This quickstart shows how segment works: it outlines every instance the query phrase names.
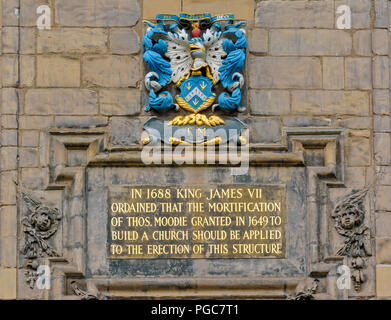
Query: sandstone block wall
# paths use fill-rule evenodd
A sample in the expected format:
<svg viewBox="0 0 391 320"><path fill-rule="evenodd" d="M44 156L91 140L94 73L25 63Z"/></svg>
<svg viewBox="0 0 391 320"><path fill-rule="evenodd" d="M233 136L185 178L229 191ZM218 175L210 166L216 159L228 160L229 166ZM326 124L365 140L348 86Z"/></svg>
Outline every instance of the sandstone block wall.
<svg viewBox="0 0 391 320"><path fill-rule="evenodd" d="M248 113L240 116L249 119L251 142L254 146L262 144L278 145L281 141L283 128L306 127L344 128L345 132L345 189L339 189L334 196L341 197L349 190L368 187L372 190L370 219L373 224L373 235L375 267L376 298L391 298L391 190L390 49L391 3L386 0L229 0L99 0L1 0L0 4L1 56L0 248L0 299L17 299L22 275L20 268L21 211L17 203L17 189L21 186L38 191L46 190L50 182L48 159L47 132L53 129L85 129L108 128L111 147L140 146L141 125L150 115L143 111L146 100L142 78L146 70L142 60L141 40L145 31L143 20L154 18L157 13L234 13L237 18L246 20L249 43L247 64L246 101ZM344 4L350 6L352 13L352 28L347 30L336 29L337 7ZM47 4L52 10L51 30L38 30L36 7ZM69 160L77 164L84 161L75 157Z"/></svg>

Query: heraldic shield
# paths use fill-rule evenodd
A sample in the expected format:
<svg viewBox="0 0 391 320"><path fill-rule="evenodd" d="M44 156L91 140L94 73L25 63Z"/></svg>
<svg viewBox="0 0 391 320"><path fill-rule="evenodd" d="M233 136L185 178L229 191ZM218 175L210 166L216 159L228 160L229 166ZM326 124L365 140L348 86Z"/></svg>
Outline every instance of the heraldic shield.
<svg viewBox="0 0 391 320"><path fill-rule="evenodd" d="M212 81L206 77L202 76L192 76L181 83L180 87L181 93L176 96L176 100L179 106L184 109L190 112L196 113L196 114L210 107L214 103L216 96L212 91L213 85Z"/></svg>

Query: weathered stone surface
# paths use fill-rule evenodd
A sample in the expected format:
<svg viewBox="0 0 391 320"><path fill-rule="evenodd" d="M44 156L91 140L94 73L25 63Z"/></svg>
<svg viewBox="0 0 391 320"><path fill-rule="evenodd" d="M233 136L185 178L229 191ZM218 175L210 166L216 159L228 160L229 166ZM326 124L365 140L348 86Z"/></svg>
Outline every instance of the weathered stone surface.
<svg viewBox="0 0 391 320"><path fill-rule="evenodd" d="M376 180L375 168L373 167L367 167L366 170L366 185L374 185Z"/></svg>
<svg viewBox="0 0 391 320"><path fill-rule="evenodd" d="M358 131L358 130L355 131L351 130L348 134L346 148L347 164L350 166L367 166L371 164L371 155L370 136L369 131L365 130Z"/></svg>
<svg viewBox="0 0 391 320"><path fill-rule="evenodd" d="M255 29L252 29L248 36L248 46L249 50L251 53L260 54L266 54L268 51L268 31L265 29L257 28L253 28Z"/></svg>
<svg viewBox="0 0 391 320"><path fill-rule="evenodd" d="M25 187L33 190L40 189L45 189L49 183L49 173L48 168L23 168L21 171L21 175Z"/></svg>
<svg viewBox="0 0 391 320"><path fill-rule="evenodd" d="M190 13L194 14L199 13L203 13L207 12L213 15L220 15L226 13L234 13L236 19L241 19L250 21L253 20L254 14L254 0L243 0L239 1L235 0L216 0L212 1L208 0L182 0L182 7L181 11Z"/></svg>
<svg viewBox="0 0 391 320"><path fill-rule="evenodd" d="M280 268L279 274L283 276L305 274L295 267L298 263L300 268L305 266L299 260L304 248L304 238L301 233L306 229L304 211L299 209L304 203L300 195L306 190L304 184L298 183L305 177L304 168L267 168L268 176L262 177L264 170L257 168L250 168L250 173L244 177L232 177L229 170L223 169L217 173L214 168L208 168L194 167L192 171L181 168L151 168L146 175L144 168L136 167L131 169L119 168L90 168L88 175L88 209L97 214L88 215L87 233L91 235L87 251L95 253L88 262L88 267L92 274L109 275L115 272L117 276L126 278L132 275L140 274L144 276L152 273L156 277L176 276L180 274L189 276L208 277L224 272L225 277L251 275L267 272L271 265L273 270ZM194 185L208 183L217 180L222 183L237 183L246 181L250 183L261 183L266 180L270 183L276 183L280 180L286 182L289 193L289 201L294 204L293 212L295 212L293 223L286 225L293 231L288 233L292 236L291 241L300 245L288 246L288 255L294 262L294 266L290 263L283 260L271 259L266 262L259 259L253 261L254 265L235 260L221 259L218 264L209 258L202 261L186 261L176 264L175 270L170 270L171 263L164 259L152 260L136 262L129 260L117 262L106 259L106 254L99 249L107 242L98 235L106 232L107 211L108 207L107 194L98 184L105 183L117 185L126 185L143 184L148 181L154 185L168 184L183 185L190 183ZM292 230L300 230L296 232Z"/></svg>
<svg viewBox="0 0 391 320"><path fill-rule="evenodd" d="M85 150L69 150L68 153L68 165L71 166L82 166L86 165L87 161L86 158L86 154ZM78 200L77 203L78 203L77 208L78 206L77 210L81 210L82 204L83 203L79 204L82 200Z"/></svg>
<svg viewBox="0 0 391 320"><path fill-rule="evenodd" d="M372 33L372 42L373 52L377 55L387 55L388 53L388 33L387 29L374 29Z"/></svg>
<svg viewBox="0 0 391 320"><path fill-rule="evenodd" d="M391 131L391 122L388 116L374 116L374 128L375 132L387 132L387 133Z"/></svg>
<svg viewBox="0 0 391 320"><path fill-rule="evenodd" d="M15 130L3 130L1 133L1 144L5 146L17 146L18 142L17 135L17 131Z"/></svg>
<svg viewBox="0 0 391 320"><path fill-rule="evenodd" d="M18 82L18 59L17 55L12 55L8 54L2 56L2 81L3 87L16 87Z"/></svg>
<svg viewBox="0 0 391 320"><path fill-rule="evenodd" d="M376 178L375 171L373 167L367 167L366 170L366 185L374 185L375 183Z"/></svg>
<svg viewBox="0 0 391 320"><path fill-rule="evenodd" d="M17 53L19 48L19 40L18 42L19 36L19 31L18 27L4 27L6 28L2 28L2 52L5 53Z"/></svg>
<svg viewBox="0 0 391 320"><path fill-rule="evenodd" d="M1 281L2 285L0 288L0 299L3 299L12 300L17 298L17 292L16 288L17 286L17 282L16 269L14 268L3 268L1 269L0 270L0 283Z"/></svg>
<svg viewBox="0 0 391 320"><path fill-rule="evenodd" d="M343 56L350 55L352 46L352 40L350 35L348 32L340 30L314 30L310 29L306 30L292 30L287 29L283 30L270 30L270 51L271 55L276 56Z"/></svg>
<svg viewBox="0 0 391 320"><path fill-rule="evenodd" d="M391 266L388 266L384 265L382 266L377 266L376 269L376 288L377 296L382 297L391 297Z"/></svg>
<svg viewBox="0 0 391 320"><path fill-rule="evenodd" d="M391 207L391 197L389 196L391 191L391 186L378 186L375 191L376 197L375 206L376 204L376 210L383 211L389 211Z"/></svg>
<svg viewBox="0 0 391 320"><path fill-rule="evenodd" d="M3 25L2 12L3 14L3 5L1 1L0 6L0 25Z"/></svg>
<svg viewBox="0 0 391 320"><path fill-rule="evenodd" d="M34 85L35 73L35 57L31 55L22 55L20 59L20 82L22 87L33 87Z"/></svg>
<svg viewBox="0 0 391 320"><path fill-rule="evenodd" d="M137 0L86 0L82 1L76 0L58 0L56 3L56 20L60 26L84 26L95 27L118 26L132 26L136 24L140 18L141 13L141 9Z"/></svg>
<svg viewBox="0 0 391 320"><path fill-rule="evenodd" d="M20 50L21 54L35 54L36 45L35 36L36 29L34 28L21 28L20 31Z"/></svg>
<svg viewBox="0 0 391 320"><path fill-rule="evenodd" d="M37 57L37 87L80 87L80 63L79 59L75 58L71 58L51 55L47 56L41 55Z"/></svg>
<svg viewBox="0 0 391 320"><path fill-rule="evenodd" d="M331 91L309 90L303 91L292 91L292 112L297 113L326 114L335 114L358 115L369 115L369 94L361 91Z"/></svg>
<svg viewBox="0 0 391 320"><path fill-rule="evenodd" d="M246 120L247 125L248 124L249 128L249 132L250 142L255 143L275 143L281 141L281 122L279 119L254 117Z"/></svg>
<svg viewBox="0 0 391 320"><path fill-rule="evenodd" d="M39 160L38 155L39 157L38 150L35 148L21 148L19 152L19 156L20 160L19 163L20 167L34 167L38 166Z"/></svg>
<svg viewBox="0 0 391 320"><path fill-rule="evenodd" d="M375 13L376 13L375 17L374 26L377 28L387 28L388 26L388 9L387 0L375 0Z"/></svg>
<svg viewBox="0 0 391 320"><path fill-rule="evenodd" d="M389 150L384 146L386 146L391 144L390 134L388 133L375 133L374 136L374 157L377 164L383 165L387 165L390 163L391 159L391 154Z"/></svg>
<svg viewBox="0 0 391 320"><path fill-rule="evenodd" d="M50 1L48 0L24 0L20 3L22 4L20 10L20 24L21 26L25 26L36 27L37 25L37 21L38 17L37 12L37 8L42 5L46 5L50 7ZM52 26L54 21L53 16L52 18Z"/></svg>
<svg viewBox="0 0 391 320"><path fill-rule="evenodd" d="M383 167L376 167L377 179L377 184L380 185L387 185L391 186L391 167L381 166Z"/></svg>
<svg viewBox="0 0 391 320"><path fill-rule="evenodd" d="M0 198L3 205L15 205L16 203L16 186L14 182L17 181L17 172L15 171L7 171L1 173L0 180L1 184L0 185Z"/></svg>
<svg viewBox="0 0 391 320"><path fill-rule="evenodd" d="M384 89L389 88L390 81L389 80L390 71L389 66L389 60L388 56L376 56L373 61L373 87L377 89Z"/></svg>
<svg viewBox="0 0 391 320"><path fill-rule="evenodd" d="M358 89L367 90L372 88L372 84L371 73L372 69L371 64L371 58L345 58L345 85L346 89Z"/></svg>
<svg viewBox="0 0 391 320"><path fill-rule="evenodd" d="M122 88L131 87L136 87L138 82L140 79L140 63L138 58L130 56L91 56L85 58L83 64L83 83L89 86L114 87L118 87Z"/></svg>
<svg viewBox="0 0 391 320"><path fill-rule="evenodd" d="M17 129L18 125L17 121L16 116L12 115L2 115L1 120L2 128L5 129Z"/></svg>
<svg viewBox="0 0 391 320"><path fill-rule="evenodd" d="M47 165L49 161L50 154L49 145L50 136L48 132L46 131L41 131L40 134L40 145L39 149L40 155L40 166L43 167L47 167Z"/></svg>
<svg viewBox="0 0 391 320"><path fill-rule="evenodd" d="M108 34L107 30L98 28L90 28L86 29L82 28L63 28L57 29L38 31L37 44L37 52L40 53L103 53L107 51L108 43Z"/></svg>
<svg viewBox="0 0 391 320"><path fill-rule="evenodd" d="M1 237L16 237L17 235L17 230L14 226L18 225L17 224L17 208L14 206L5 206L0 209L0 233Z"/></svg>
<svg viewBox="0 0 391 320"><path fill-rule="evenodd" d="M344 58L324 57L323 60L323 89L344 89Z"/></svg>
<svg viewBox="0 0 391 320"><path fill-rule="evenodd" d="M289 116L283 118L283 122L284 126L292 127L296 127L323 126L329 126L331 123L331 119L325 118L320 118L301 116Z"/></svg>
<svg viewBox="0 0 391 320"><path fill-rule="evenodd" d="M181 0L22 0L20 19L17 10L19 0L0 0L2 35L2 69L0 155L0 298L41 299L43 294L38 289L30 290L25 280L25 262L20 252L24 234L20 225L27 208L18 208L17 186L29 189L35 195L64 210L59 232L50 241L60 253L86 271L85 276L111 277L131 279L135 277L219 277L228 283L231 277L276 278L306 278L310 270L306 262L312 259L307 241L312 232L315 202L340 199L350 190L371 188L365 200L366 218L371 233L372 255L363 271L365 278L360 294L351 289L348 297L361 299L391 297L391 196L391 143L389 57L389 4L387 0L263 0L257 1ZM256 166L250 166L248 174L238 176L230 174L230 168L197 166L187 167L123 167L117 162L110 164L111 159L133 158L140 146L141 127L149 115L143 115L142 108L147 96L143 82L144 72L140 39L147 27L142 23L140 5L144 6L142 19L154 20L156 13L192 13L209 11L213 14L231 12L240 20L247 20L248 54L245 71L246 86L243 90L243 103L248 105L249 113L238 117L246 119L250 129L251 159L282 159L283 164L260 163ZM105 253L108 203L106 186L110 185L161 184L179 185L205 183L286 184L288 219L287 259L266 261L216 261L208 259L201 261L108 261ZM292 152L299 144L292 140L304 140L303 151L305 165L325 166L325 157L337 159L336 176L319 176L317 182L330 178L338 184L313 194L307 192L318 188L309 175L311 170L297 164L301 154ZM348 4L352 9L353 30L336 30L336 8L341 4ZM41 4L52 5L52 30L38 30L36 7ZM329 237L318 252L339 247L345 239L335 234L333 222L327 220ZM94 143L86 150L68 145L81 140L90 141L99 136L103 142L98 146ZM333 143L324 150L324 143L337 137L337 158L333 154ZM130 294L126 287L118 289L108 288L108 292L116 294ZM292 288L288 284L277 292L282 299ZM333 208L326 201L322 216L326 219ZM54 273L52 293L61 297ZM153 114L166 120L172 120L174 112L165 115ZM84 245L83 225L87 225L87 240ZM333 282L329 278L321 280L323 289L324 284ZM278 289L264 289L274 296ZM87 153L93 164L82 170L87 165ZM81 256L87 253L88 257L84 266ZM218 111L223 118L231 115ZM73 294L67 287L66 294Z"/></svg>
<svg viewBox="0 0 391 320"><path fill-rule="evenodd" d="M389 223L390 215L391 215L390 212L378 212L376 215L376 235L380 237L390 237L391 235L391 224Z"/></svg>
<svg viewBox="0 0 391 320"><path fill-rule="evenodd" d="M140 121L137 119L130 119L119 117L113 117L110 122L111 134L111 138L110 140L113 145L125 146L134 145L139 143L139 131Z"/></svg>
<svg viewBox="0 0 391 320"><path fill-rule="evenodd" d="M371 56L372 54L372 45L371 47L372 41L372 34L370 30L359 30L354 33L353 38L353 47L355 51L356 54L362 56Z"/></svg>
<svg viewBox="0 0 391 320"><path fill-rule="evenodd" d="M3 170L16 170L17 168L17 148L15 147L9 147L3 146L0 151L1 157L2 157L2 161L0 163L0 169ZM2 234L1 232L0 235Z"/></svg>
<svg viewBox="0 0 391 320"><path fill-rule="evenodd" d="M161 6L162 4L161 0L150 0L146 1L142 1L143 7L143 18L146 19L155 19L157 14L161 14L162 10ZM182 10L182 4L180 1L176 0L165 0L164 3L164 13L167 14L172 14L177 15L179 11L180 13Z"/></svg>
<svg viewBox="0 0 391 320"><path fill-rule="evenodd" d="M390 114L390 102L389 104L390 98L390 92L387 90L374 90L373 93L373 109L375 114L386 115Z"/></svg>
<svg viewBox="0 0 391 320"><path fill-rule="evenodd" d="M140 39L138 35L134 30L126 29L112 29L110 33L110 44L111 52L117 54L137 54L140 50Z"/></svg>
<svg viewBox="0 0 391 320"><path fill-rule="evenodd" d="M16 114L18 109L18 94L16 90L17 89L9 88L4 88L0 91L2 91L2 99L1 108L2 114Z"/></svg>
<svg viewBox="0 0 391 320"><path fill-rule="evenodd" d="M338 119L337 124L338 127L348 128L349 129L365 129L372 128L372 119L369 117L343 117L342 119Z"/></svg>
<svg viewBox="0 0 391 320"><path fill-rule="evenodd" d="M255 25L261 27L297 28L334 28L334 4L332 0L318 1L303 1L261 1L257 3L255 14Z"/></svg>
<svg viewBox="0 0 391 320"><path fill-rule="evenodd" d="M19 0L9 0L5 1L2 1L2 25L5 26L18 26L19 24L18 20L18 16L16 13L15 9L19 7Z"/></svg>
<svg viewBox="0 0 391 320"><path fill-rule="evenodd" d="M127 115L131 116L138 115L141 109L140 92L134 89L128 90L100 90L100 112L105 115Z"/></svg>
<svg viewBox="0 0 391 320"><path fill-rule="evenodd" d="M22 131L21 134L21 145L24 147L38 147L39 143L39 136L38 131Z"/></svg>
<svg viewBox="0 0 391 320"><path fill-rule="evenodd" d="M96 114L98 110L97 101L97 95L94 91L83 89L31 89L26 93L25 102L25 113L33 115L62 114Z"/></svg>
<svg viewBox="0 0 391 320"><path fill-rule="evenodd" d="M16 237L3 237L1 240L2 245L0 248L0 260L3 267L8 268L16 268L17 264L16 262L17 252L17 246Z"/></svg>
<svg viewBox="0 0 391 320"><path fill-rule="evenodd" d="M250 100L250 106L251 114L256 115L282 115L290 113L290 96L288 91L278 90L252 90L249 92Z"/></svg>
<svg viewBox="0 0 391 320"><path fill-rule="evenodd" d="M361 188L365 186L365 180L366 172L365 167L347 167L345 171L345 180L348 185L353 187Z"/></svg>
<svg viewBox="0 0 391 320"><path fill-rule="evenodd" d="M321 88L322 83L321 64L319 58L309 58L305 57L301 58L291 57L252 57L248 59L251 67L248 71L249 75L249 84L250 88L264 89L279 88L305 88L312 89Z"/></svg>
<svg viewBox="0 0 391 320"><path fill-rule="evenodd" d="M42 116L20 116L19 119L19 128L21 129L25 129L29 130L34 129L47 129L53 126L53 116L45 116L47 117L40 115Z"/></svg>
<svg viewBox="0 0 391 320"><path fill-rule="evenodd" d="M351 16L352 29L364 29L369 27L371 19L370 15L371 7L371 0L359 0L348 2L345 0L336 0L335 2L335 6L336 10L340 5L347 5L351 8L352 18Z"/></svg>

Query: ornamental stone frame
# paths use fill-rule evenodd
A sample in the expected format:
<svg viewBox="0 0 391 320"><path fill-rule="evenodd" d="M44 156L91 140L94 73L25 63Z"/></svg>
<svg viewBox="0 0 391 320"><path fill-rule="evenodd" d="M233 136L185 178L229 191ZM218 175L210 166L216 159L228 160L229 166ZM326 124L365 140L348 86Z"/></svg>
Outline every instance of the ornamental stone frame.
<svg viewBox="0 0 391 320"><path fill-rule="evenodd" d="M342 181L344 174L344 138L342 130L326 128L285 129L282 143L275 148L281 150L276 153L264 148L258 148L250 154L250 165L254 168L279 167L281 181L288 181L293 177L287 174L290 168L305 167L307 172L307 219L308 237L303 246L308 260L301 262L304 269L300 277L262 278L254 276L248 278L212 276L208 275L189 278L183 275L189 274L189 262L181 260L177 262L170 260L156 268L161 268L178 277L134 277L122 279L115 279L102 275L87 275L90 256L99 250L99 244L88 247L86 243L88 227L88 209L98 216L99 207L90 207L101 195L94 196L94 192L101 187L97 180L92 187L85 185L95 170L100 177L108 165L138 170L144 166L140 160L140 151L108 153L106 130L50 130L46 144L49 166L53 180L49 185L49 190L57 190L64 195L63 205L64 221L69 222L63 224L63 239L64 255L60 258L47 258L46 263L52 268L54 275L52 289L46 293L46 299L77 299L80 295L74 296L73 282L85 279L88 295L110 298L140 298L155 297L176 299L185 296L191 298L224 297L249 298L289 298L295 291L297 286L308 277L320 281L315 298L337 299L346 298L347 292L339 292L335 290L334 282L337 276L337 267L344 262L344 257L335 256L328 244L332 237L329 230L333 220L327 213L329 206L328 188L343 187ZM69 162L68 153L78 149L84 150L86 162L81 166L72 167ZM315 149L323 150L324 158L312 157L308 154ZM174 291L161 288L174 286L179 288ZM366 296L371 289L366 287L364 291ZM318 198L324 199L319 206ZM323 162L324 166L319 166L318 162ZM196 294L191 288L197 288ZM92 194L93 200L87 199ZM180 289L186 285L186 290Z"/></svg>

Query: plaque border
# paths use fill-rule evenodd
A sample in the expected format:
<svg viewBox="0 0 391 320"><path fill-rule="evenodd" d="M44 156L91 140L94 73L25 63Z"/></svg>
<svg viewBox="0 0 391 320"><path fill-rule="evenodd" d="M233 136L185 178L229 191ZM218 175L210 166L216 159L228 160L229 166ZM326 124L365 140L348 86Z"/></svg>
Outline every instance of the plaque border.
<svg viewBox="0 0 391 320"><path fill-rule="evenodd" d="M80 299L72 294L70 282L75 279L85 281L88 290L100 294L109 294L112 299L165 298L201 297L206 298L286 298L304 278L284 279L251 279L252 286L244 285L247 278L233 279L194 279L189 282L182 278L162 278L153 280L149 278L138 278L118 281L103 277L89 278L86 274L85 223L72 217L79 217L85 219L86 205L82 200L85 195L86 167L111 167L145 166L141 161L141 151L139 146L113 148L108 142L108 132L106 127L97 129L53 129L43 135L46 141L41 151L45 165L48 169L50 180L46 191L55 190L62 194L64 218L63 234L75 233L81 235L76 247L72 239L65 238L63 256L58 258L49 258L44 261L53 268L55 276L51 290L45 291L44 299ZM349 296L346 290L336 291L331 284L337 277L336 267L347 258L334 256L328 244L328 188L344 188L345 155L344 150L345 130L340 128L309 127L283 129L281 142L276 144L251 144L250 149L250 166L282 166L289 167L302 166L307 168L307 221L309 236L310 253L307 258L308 276L323 279L326 287L325 296L329 299L345 299ZM85 150L86 159L84 164L76 167L69 167L67 161L67 152L74 149ZM306 162L305 153L315 147L324 151L324 161L323 166ZM81 205L83 211L76 214L70 209L75 204ZM315 200L319 196L323 199L319 209ZM181 290L181 283L185 283L190 293ZM159 290L148 293L148 288L159 287ZM178 290L171 292L172 285L178 285Z"/></svg>

